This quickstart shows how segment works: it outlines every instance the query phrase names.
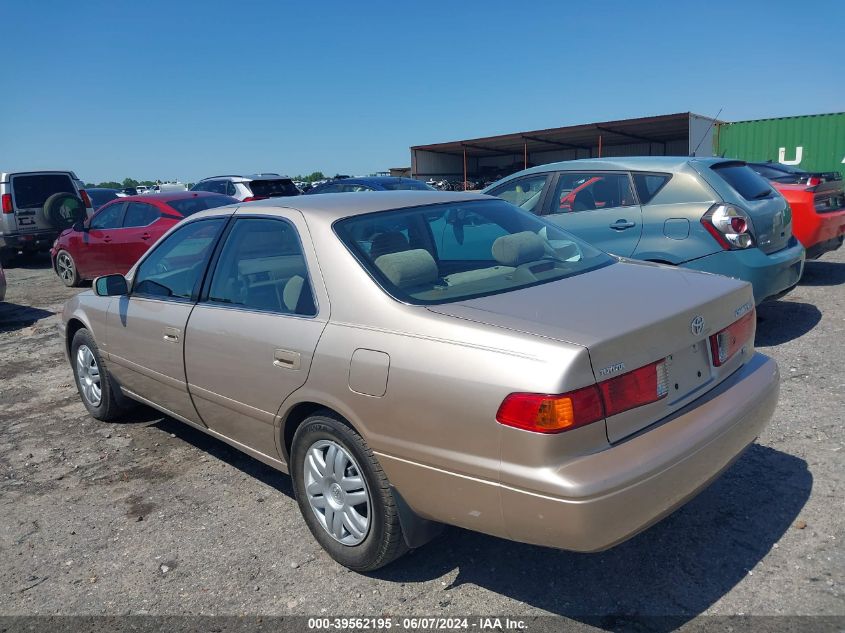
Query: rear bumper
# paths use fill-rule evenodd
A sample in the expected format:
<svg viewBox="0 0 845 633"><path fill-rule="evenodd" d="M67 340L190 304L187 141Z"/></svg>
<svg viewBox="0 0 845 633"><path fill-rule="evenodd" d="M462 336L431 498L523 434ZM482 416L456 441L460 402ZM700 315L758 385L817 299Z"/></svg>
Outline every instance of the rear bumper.
<svg viewBox="0 0 845 633"><path fill-rule="evenodd" d="M756 305L767 299L783 295L797 285L803 272L805 257L804 247L793 236L788 247L772 254L766 254L758 248L733 251L721 251L680 265L683 267L718 274L740 279L751 283Z"/></svg>
<svg viewBox="0 0 845 633"><path fill-rule="evenodd" d="M845 233L845 209L824 213L817 213L813 210L807 213L794 215L794 228L796 236L807 250L807 259L814 259L829 251L838 249L842 244Z"/></svg>
<svg viewBox="0 0 845 633"><path fill-rule="evenodd" d="M0 235L0 249L14 251L23 250L27 251L40 250L46 251L50 248L60 232L56 230L27 233L19 233Z"/></svg>
<svg viewBox="0 0 845 633"><path fill-rule="evenodd" d="M518 541L583 552L600 551L627 539L656 522L697 494L736 460L767 424L775 409L779 388L779 373L775 361L757 353L748 363L718 387L659 425L598 453L562 465L553 472L561 490L555 496L548 493L548 473L538 473L543 493L501 486L501 501L504 524L508 537Z"/></svg>

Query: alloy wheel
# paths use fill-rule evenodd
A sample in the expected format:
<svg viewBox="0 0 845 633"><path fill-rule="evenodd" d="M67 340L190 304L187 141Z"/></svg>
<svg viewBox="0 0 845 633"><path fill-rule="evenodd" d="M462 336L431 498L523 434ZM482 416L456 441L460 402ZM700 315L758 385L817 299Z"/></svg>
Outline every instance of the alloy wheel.
<svg viewBox="0 0 845 633"><path fill-rule="evenodd" d="M82 394L85 399L91 406L95 407L99 406L102 399L101 378L99 367L95 357L89 347L85 345L81 345L77 350L76 361L77 374Z"/></svg>

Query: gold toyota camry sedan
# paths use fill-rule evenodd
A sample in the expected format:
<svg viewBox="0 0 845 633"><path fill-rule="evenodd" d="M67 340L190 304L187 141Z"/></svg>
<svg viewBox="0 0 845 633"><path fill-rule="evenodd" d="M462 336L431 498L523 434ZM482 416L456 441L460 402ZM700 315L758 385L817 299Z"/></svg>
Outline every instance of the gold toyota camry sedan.
<svg viewBox="0 0 845 633"><path fill-rule="evenodd" d="M64 306L62 334L83 403L94 418L114 421L131 402L141 402L232 445L291 476L301 513L315 538L338 563L359 571L377 569L432 538L445 523L518 541L583 552L599 551L625 540L687 501L727 468L758 435L776 408L779 380L777 365L754 350L755 310L750 284L720 276L609 256L538 217L497 198L463 193L406 191L295 197L217 208L188 217L163 236L127 274L102 277Z"/></svg>

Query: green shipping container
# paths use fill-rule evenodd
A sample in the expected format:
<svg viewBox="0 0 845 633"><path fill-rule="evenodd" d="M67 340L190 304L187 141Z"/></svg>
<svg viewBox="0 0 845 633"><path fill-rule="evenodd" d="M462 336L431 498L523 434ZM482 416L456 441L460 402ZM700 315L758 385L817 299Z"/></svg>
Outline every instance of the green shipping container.
<svg viewBox="0 0 845 633"><path fill-rule="evenodd" d="M819 172L839 171L845 179L845 112L837 113L766 119L719 124L714 137L715 153L726 157L756 162L775 161L795 166L806 171Z"/></svg>

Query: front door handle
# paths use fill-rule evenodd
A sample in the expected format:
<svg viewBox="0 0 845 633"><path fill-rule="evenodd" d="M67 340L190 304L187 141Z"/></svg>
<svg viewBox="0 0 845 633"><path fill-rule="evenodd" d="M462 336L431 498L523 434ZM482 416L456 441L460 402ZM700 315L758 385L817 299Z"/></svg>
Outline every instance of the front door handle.
<svg viewBox="0 0 845 633"><path fill-rule="evenodd" d="M179 341L180 332L179 328L167 327L164 329L163 340L169 342L173 342L175 343Z"/></svg>
<svg viewBox="0 0 845 633"><path fill-rule="evenodd" d="M295 370L301 369L301 354L294 351L282 349L276 349L274 352L274 356L273 365L277 367Z"/></svg>
<svg viewBox="0 0 845 633"><path fill-rule="evenodd" d="M112 241L112 239L109 235L106 235L103 237L103 241L107 243Z"/></svg>
<svg viewBox="0 0 845 633"><path fill-rule="evenodd" d="M620 231L635 227L636 223L623 219L620 219L615 222L609 225L610 228L614 230Z"/></svg>

